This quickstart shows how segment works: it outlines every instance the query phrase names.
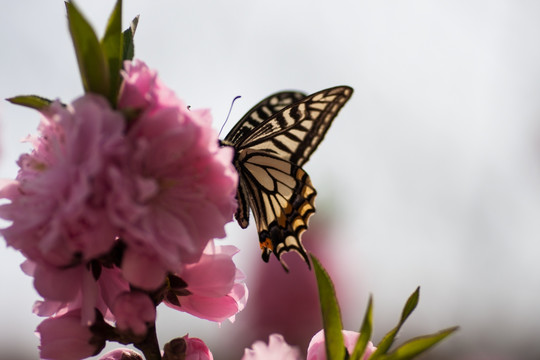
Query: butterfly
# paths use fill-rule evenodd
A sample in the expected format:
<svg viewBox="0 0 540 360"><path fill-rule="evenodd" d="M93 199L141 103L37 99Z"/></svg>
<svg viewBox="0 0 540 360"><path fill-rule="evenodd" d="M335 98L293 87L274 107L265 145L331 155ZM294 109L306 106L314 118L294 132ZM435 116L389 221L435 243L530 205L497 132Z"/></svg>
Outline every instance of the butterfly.
<svg viewBox="0 0 540 360"><path fill-rule="evenodd" d="M232 146L235 151L233 162L239 175L239 183L236 197L238 204L235 217L242 229L248 227L250 207L254 214L263 260L267 263L273 252L287 272L287 266L282 259L283 254L290 251L296 251L310 267L310 263L306 250L301 241L301 235L307 229L309 217L315 212L314 203L316 192L308 175L302 168L323 139L333 120L352 94L353 88L346 86L339 86L320 91L308 96L300 92L291 91L279 92L264 99L245 114L221 142L221 146Z"/></svg>

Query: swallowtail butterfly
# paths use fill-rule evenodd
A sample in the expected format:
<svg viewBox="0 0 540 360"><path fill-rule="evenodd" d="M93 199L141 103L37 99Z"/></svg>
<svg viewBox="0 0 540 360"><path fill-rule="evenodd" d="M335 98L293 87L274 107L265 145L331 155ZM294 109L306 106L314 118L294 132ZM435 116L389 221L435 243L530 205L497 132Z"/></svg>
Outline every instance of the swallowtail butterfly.
<svg viewBox="0 0 540 360"><path fill-rule="evenodd" d="M252 209L257 227L263 260L267 262L273 252L287 271L287 266L281 258L284 252L295 251L310 265L306 250L301 241L301 235L307 229L308 219L315 211L314 203L316 192L307 174L302 168L324 137L334 118L353 93L353 89L347 86L339 86L320 91L308 96L302 93L293 91L279 92L266 98L253 107L233 128L221 142L221 146L231 146L235 149L234 164L239 174L239 184L237 194L238 206L235 217L241 228L247 228L249 220L249 209Z"/></svg>

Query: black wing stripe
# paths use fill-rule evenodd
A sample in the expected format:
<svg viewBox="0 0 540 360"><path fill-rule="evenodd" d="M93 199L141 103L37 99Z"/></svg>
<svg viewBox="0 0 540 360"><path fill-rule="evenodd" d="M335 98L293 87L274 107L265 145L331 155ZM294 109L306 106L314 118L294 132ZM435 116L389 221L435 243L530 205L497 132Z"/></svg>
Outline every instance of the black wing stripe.
<svg viewBox="0 0 540 360"><path fill-rule="evenodd" d="M294 151L298 144L298 143L291 142L290 140L286 139L282 139L278 138L271 139L271 141L272 147L276 149L272 151L278 154L284 152L290 153Z"/></svg>

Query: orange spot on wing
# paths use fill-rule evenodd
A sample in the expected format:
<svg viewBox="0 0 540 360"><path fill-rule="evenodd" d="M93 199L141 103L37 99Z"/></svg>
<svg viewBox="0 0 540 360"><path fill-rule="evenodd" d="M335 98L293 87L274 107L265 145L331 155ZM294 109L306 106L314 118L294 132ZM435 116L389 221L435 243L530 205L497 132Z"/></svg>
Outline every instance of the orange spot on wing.
<svg viewBox="0 0 540 360"><path fill-rule="evenodd" d="M260 246L261 250L265 250L267 249L271 251L273 250L273 246L270 238L266 238L263 242L260 242Z"/></svg>

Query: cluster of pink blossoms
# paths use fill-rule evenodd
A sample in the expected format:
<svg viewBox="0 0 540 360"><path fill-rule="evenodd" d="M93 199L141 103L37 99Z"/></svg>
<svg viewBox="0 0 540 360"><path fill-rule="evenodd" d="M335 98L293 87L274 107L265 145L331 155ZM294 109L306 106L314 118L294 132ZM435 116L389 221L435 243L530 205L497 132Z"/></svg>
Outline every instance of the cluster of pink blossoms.
<svg viewBox="0 0 540 360"><path fill-rule="evenodd" d="M261 341L255 342L250 349L246 349L241 360L303 360L298 348L290 346L285 340L282 335L276 334L270 335L268 344ZM200 339L186 337L178 339L176 339L175 343L187 349L185 360L213 360L213 355L206 346ZM322 330L313 336L308 347L306 360L327 360L325 345L324 331ZM99 359L102 360L142 360L142 357L137 352L127 349L117 349L106 354ZM344 340L344 344L349 354L352 354L360 333L354 331L342 330ZM372 342L369 341L361 359L367 360L376 349Z"/></svg>
<svg viewBox="0 0 540 360"><path fill-rule="evenodd" d="M81 358L99 352L105 340L96 335L95 328L113 324L118 337L128 333L143 337L156 318L155 307L162 301L169 306L205 319L220 322L231 318L244 307L247 295L242 275L233 263L234 247L216 245L212 239L225 236L224 225L231 220L236 204L237 175L232 163L232 149L219 147L217 135L211 127L211 116L207 110L191 110L168 89L142 61L124 63L123 82L116 109L112 109L104 98L88 93L67 106L55 101L43 113L37 136L29 137L33 150L19 158L20 170L15 180L0 187L0 197L10 201L0 206L0 217L12 223L1 231L8 245L20 250L28 260L23 265L24 272L33 276L35 287L44 300L35 304L34 312L48 318L37 327L41 340L41 356L45 358ZM61 354L57 353L58 344L62 344Z"/></svg>

